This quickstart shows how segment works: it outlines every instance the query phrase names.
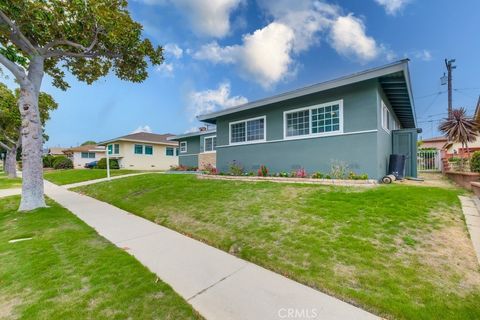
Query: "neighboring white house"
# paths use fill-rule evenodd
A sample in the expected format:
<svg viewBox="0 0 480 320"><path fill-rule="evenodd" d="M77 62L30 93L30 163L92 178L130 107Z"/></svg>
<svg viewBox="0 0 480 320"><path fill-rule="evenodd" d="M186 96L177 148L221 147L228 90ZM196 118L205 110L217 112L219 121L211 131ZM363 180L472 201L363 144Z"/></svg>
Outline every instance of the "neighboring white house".
<svg viewBox="0 0 480 320"><path fill-rule="evenodd" d="M136 170L168 170L172 166L178 165L178 142L166 140L174 135L169 134L157 134L144 132L140 132L127 135L99 143L98 145L107 146L109 153L109 157L113 159L118 159L120 168Z"/></svg>
<svg viewBox="0 0 480 320"><path fill-rule="evenodd" d="M63 150L63 153L72 160L75 169L84 168L85 164L95 161L97 161L105 157L105 146L89 145L83 145L85 146L80 146Z"/></svg>

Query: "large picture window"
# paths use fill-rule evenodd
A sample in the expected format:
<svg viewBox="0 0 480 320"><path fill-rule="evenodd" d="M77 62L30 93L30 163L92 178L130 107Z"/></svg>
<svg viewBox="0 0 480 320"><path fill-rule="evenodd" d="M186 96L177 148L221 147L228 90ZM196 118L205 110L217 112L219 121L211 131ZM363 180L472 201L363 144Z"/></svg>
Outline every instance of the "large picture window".
<svg viewBox="0 0 480 320"><path fill-rule="evenodd" d="M285 112L284 114L285 138L294 137L327 135L333 133L343 131L343 100L331 102L300 109Z"/></svg>
<svg viewBox="0 0 480 320"><path fill-rule="evenodd" d="M212 152L216 150L216 136L212 136L210 137L205 137L204 140L204 152Z"/></svg>
<svg viewBox="0 0 480 320"><path fill-rule="evenodd" d="M245 143L261 141L265 141L266 131L265 120L265 116L257 118L244 120L236 122L230 123L230 144Z"/></svg>
<svg viewBox="0 0 480 320"><path fill-rule="evenodd" d="M95 158L95 153L93 152L81 152L81 158L87 159L91 159Z"/></svg>

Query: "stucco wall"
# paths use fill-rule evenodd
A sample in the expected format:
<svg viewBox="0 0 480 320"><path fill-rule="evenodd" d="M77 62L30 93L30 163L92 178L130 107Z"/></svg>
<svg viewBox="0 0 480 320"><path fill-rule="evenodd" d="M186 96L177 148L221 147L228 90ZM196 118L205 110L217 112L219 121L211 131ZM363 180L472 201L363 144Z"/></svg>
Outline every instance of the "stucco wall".
<svg viewBox="0 0 480 320"><path fill-rule="evenodd" d="M214 152L209 152L205 153L200 153L198 156L198 165L199 169L203 169L208 165L212 165L210 166L216 167L216 153Z"/></svg>
<svg viewBox="0 0 480 320"><path fill-rule="evenodd" d="M95 158L82 158L81 156L81 152L74 152L72 157L71 158L73 162L74 168L77 169L84 168L85 164L95 161L97 161L106 156L104 152L95 152Z"/></svg>
<svg viewBox="0 0 480 320"><path fill-rule="evenodd" d="M183 166L192 167L198 167L198 154L193 154L189 155L180 155L179 158L179 164Z"/></svg>
<svg viewBox="0 0 480 320"><path fill-rule="evenodd" d="M178 156L166 156L166 146L152 143L140 143L121 141L119 142L115 142L120 144L119 155L112 155L112 157L118 157L119 161L120 167L125 169L140 170L167 170L174 165L178 165ZM153 145L153 155L139 154L134 154L134 144ZM174 146L167 146L170 147L177 148Z"/></svg>
<svg viewBox="0 0 480 320"><path fill-rule="evenodd" d="M358 174L366 173L372 178L380 178L380 173L385 170L385 163L380 164L379 158L387 151L389 144L384 141L384 136L379 137L379 122L378 85L377 81L368 81L349 86L269 105L255 110L249 110L217 119L217 166L220 171L227 171L230 163L234 160L242 164L246 170L255 170L262 164L266 165L272 172L290 171L303 166L308 172L320 171L327 173L331 168L332 161L339 161L347 163L350 169ZM344 134L295 140L283 140L284 130L283 112L295 109L343 99ZM229 146L229 122L266 115L266 135L267 143L263 143ZM385 152L379 153L377 147L380 139L384 145Z"/></svg>

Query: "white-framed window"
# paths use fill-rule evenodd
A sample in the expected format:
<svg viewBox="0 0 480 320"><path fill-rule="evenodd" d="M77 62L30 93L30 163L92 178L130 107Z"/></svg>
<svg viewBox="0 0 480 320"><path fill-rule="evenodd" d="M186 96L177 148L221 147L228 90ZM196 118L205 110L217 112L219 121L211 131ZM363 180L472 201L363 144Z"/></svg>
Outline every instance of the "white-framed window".
<svg viewBox="0 0 480 320"><path fill-rule="evenodd" d="M266 117L264 116L248 119L229 123L230 128L229 137L230 144L241 144L257 142L261 141L265 141L266 133Z"/></svg>
<svg viewBox="0 0 480 320"><path fill-rule="evenodd" d="M390 112L389 110L383 101L382 102L382 110L381 115L382 123L382 127L385 131L390 132L391 129L390 124Z"/></svg>
<svg viewBox="0 0 480 320"><path fill-rule="evenodd" d="M210 136L204 138L204 152L214 152L216 149L216 136Z"/></svg>
<svg viewBox="0 0 480 320"><path fill-rule="evenodd" d="M120 150L119 144L110 144L107 146L108 152L109 155L113 154L117 155L119 154L119 150Z"/></svg>
<svg viewBox="0 0 480 320"><path fill-rule="evenodd" d="M298 109L286 111L284 113L284 139L292 139L297 137L330 135L343 132L343 100L335 101Z"/></svg>
<svg viewBox="0 0 480 320"><path fill-rule="evenodd" d="M166 150L166 156L175 156L175 148L171 147L166 147L165 152Z"/></svg>
<svg viewBox="0 0 480 320"><path fill-rule="evenodd" d="M180 153L186 153L187 151L187 141L181 141L180 144Z"/></svg>
<svg viewBox="0 0 480 320"><path fill-rule="evenodd" d="M93 152L81 152L81 158L88 159L94 159L95 157L95 153Z"/></svg>

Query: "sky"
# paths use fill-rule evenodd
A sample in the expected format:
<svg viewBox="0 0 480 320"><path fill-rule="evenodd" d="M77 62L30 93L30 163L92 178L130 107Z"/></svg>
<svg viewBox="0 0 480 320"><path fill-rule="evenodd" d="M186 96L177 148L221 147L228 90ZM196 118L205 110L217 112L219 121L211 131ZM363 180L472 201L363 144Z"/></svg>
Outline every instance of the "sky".
<svg viewBox="0 0 480 320"><path fill-rule="evenodd" d="M46 132L50 137L45 146L75 146L87 140L101 141L138 131L179 134L194 130L202 125L194 119L196 115L222 109L339 77L406 58L411 59L410 68L418 125L423 129L422 138L438 135L437 127L440 120L446 116L447 102L446 86L441 85L440 78L445 71L444 58L456 58L453 77L454 107L464 107L473 115L480 91L480 66L478 59L480 49L479 26L476 12L480 12L480 0L455 1L445 0L274 0L129 0L129 9L133 18L144 26L144 36L165 49L165 62L160 66L149 67L149 79L139 84L130 83L108 76L90 85L76 81L71 75L66 77L72 88L64 92L53 87L48 76L44 79L42 90L53 95L59 105L46 126Z"/></svg>

